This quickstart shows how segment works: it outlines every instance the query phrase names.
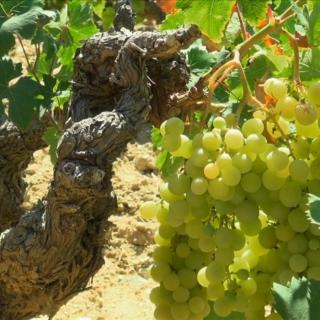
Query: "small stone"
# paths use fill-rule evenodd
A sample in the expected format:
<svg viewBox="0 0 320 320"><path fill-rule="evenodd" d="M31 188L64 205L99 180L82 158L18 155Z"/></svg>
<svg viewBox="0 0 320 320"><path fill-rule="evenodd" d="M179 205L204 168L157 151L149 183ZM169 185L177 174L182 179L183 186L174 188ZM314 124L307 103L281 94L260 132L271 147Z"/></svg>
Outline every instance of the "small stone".
<svg viewBox="0 0 320 320"><path fill-rule="evenodd" d="M140 190L140 188L139 184L136 183L131 186L132 191L136 191Z"/></svg>
<svg viewBox="0 0 320 320"><path fill-rule="evenodd" d="M149 155L141 155L135 159L135 167L138 171L142 172L151 171L157 170L156 169L153 157L152 157Z"/></svg>

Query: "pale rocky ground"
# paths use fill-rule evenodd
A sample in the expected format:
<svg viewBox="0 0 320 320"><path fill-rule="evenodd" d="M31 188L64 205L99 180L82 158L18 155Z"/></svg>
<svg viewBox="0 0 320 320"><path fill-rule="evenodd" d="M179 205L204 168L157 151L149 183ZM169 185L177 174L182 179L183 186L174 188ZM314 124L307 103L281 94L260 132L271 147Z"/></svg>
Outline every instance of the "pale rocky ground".
<svg viewBox="0 0 320 320"><path fill-rule="evenodd" d="M154 155L150 144L130 143L126 152L115 162L113 182L119 205L118 213L110 218L113 225L106 236L109 242L105 255L105 264L96 275L87 290L79 294L62 307L52 320L153 320L153 308L148 296L155 283L150 279L148 271L151 264L151 253L153 245L153 235L157 223L144 221L139 217L138 212L139 205L145 201L157 198L160 179L154 167ZM52 176L52 166L47 150L42 150L35 153L34 160L26 172L29 185L26 196L25 207L30 208L40 198L45 195ZM46 316L33 319L46 319Z"/></svg>

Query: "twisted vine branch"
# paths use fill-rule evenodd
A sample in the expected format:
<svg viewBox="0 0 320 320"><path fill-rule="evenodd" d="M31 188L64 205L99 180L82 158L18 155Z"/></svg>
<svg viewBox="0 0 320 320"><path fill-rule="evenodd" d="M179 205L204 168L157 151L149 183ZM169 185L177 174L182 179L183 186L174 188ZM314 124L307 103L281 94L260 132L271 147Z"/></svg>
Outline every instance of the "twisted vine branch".
<svg viewBox="0 0 320 320"><path fill-rule="evenodd" d="M8 216L7 208L11 208L11 203L17 203L9 210L16 215L9 225L13 226L0 234L0 319L5 320L29 319L39 314L54 315L62 304L66 303L70 298L85 288L90 279L102 265L105 230L108 226L107 219L116 207L116 199L111 185L112 163L135 133L150 111L157 117L151 95L157 93L157 81L162 89L162 101L168 101L170 93L174 90L185 89L186 79L173 86L176 75L188 78L187 68L178 54L181 49L189 46L201 34L195 26L167 33L153 32L139 32L131 33L127 30L110 33L100 33L89 39L77 53L75 60L75 70L72 100L70 106L65 131L58 145L58 161L54 169L54 177L46 197L30 212L23 212L20 208L24 190L20 188L18 201L14 199L4 208L3 204L7 195L0 192L0 215ZM18 185L23 182L21 172L30 160L36 143L16 133L20 148L16 147L16 153L22 155L27 152L27 156L19 158L14 167L11 167L10 154L0 163L0 172L10 172L18 176ZM8 132L11 124L6 124L0 128L0 147L2 156L5 149L4 140L11 136ZM173 87L165 89L165 83L161 78L166 73L168 84ZM161 65L163 71L157 75L157 63ZM15 180L8 176L6 180Z"/></svg>

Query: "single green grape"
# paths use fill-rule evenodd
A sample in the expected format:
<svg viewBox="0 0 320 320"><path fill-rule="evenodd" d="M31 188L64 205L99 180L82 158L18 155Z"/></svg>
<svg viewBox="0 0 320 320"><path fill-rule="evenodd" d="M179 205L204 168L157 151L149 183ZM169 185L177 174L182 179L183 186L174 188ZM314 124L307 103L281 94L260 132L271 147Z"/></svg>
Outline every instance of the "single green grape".
<svg viewBox="0 0 320 320"><path fill-rule="evenodd" d="M244 122L244 123L242 126L242 131L245 137L249 136L251 134L262 134L264 130L264 125L262 120L257 118L252 118L248 120Z"/></svg>
<svg viewBox="0 0 320 320"><path fill-rule="evenodd" d="M301 103L297 105L295 109L295 117L297 121L301 124L305 126L309 125L315 122L317 118L317 111L315 107L310 104L306 103Z"/></svg>
<svg viewBox="0 0 320 320"><path fill-rule="evenodd" d="M233 150L236 150L241 149L244 144L244 139L243 135L240 130L236 129L229 129L226 133L224 139L224 141L227 147Z"/></svg>
<svg viewBox="0 0 320 320"><path fill-rule="evenodd" d="M265 93L276 99L283 99L287 94L287 87L285 83L281 80L274 78L270 78L264 83L264 87Z"/></svg>
<svg viewBox="0 0 320 320"><path fill-rule="evenodd" d="M171 135L180 136L184 131L184 124L182 120L176 117L173 117L165 121L165 125L164 126L165 132L167 135Z"/></svg>

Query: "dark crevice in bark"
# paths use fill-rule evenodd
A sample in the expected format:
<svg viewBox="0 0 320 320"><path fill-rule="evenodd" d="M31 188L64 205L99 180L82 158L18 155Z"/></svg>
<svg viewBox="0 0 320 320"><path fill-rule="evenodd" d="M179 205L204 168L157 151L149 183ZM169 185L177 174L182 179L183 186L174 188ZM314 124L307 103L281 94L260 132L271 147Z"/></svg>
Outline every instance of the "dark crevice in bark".
<svg viewBox="0 0 320 320"><path fill-rule="evenodd" d="M179 50L188 46L201 35L196 27L192 27L167 33L153 32L138 32L132 33L127 30L110 33L100 33L89 39L77 53L75 60L75 70L72 101L69 108L66 128L58 146L58 161L54 169L54 177L46 198L31 211L23 215L15 226L3 232L0 236L0 319L11 320L29 319L39 314L54 315L59 307L80 291L85 289L90 279L103 264L103 250L105 246L105 231L108 226L107 220L116 207L116 199L111 185L112 165L113 161L124 149L127 142L133 138L137 130L150 112L159 118L165 110L165 105L159 109L159 98L165 104L173 93L185 88L188 70L182 57L178 54ZM0 144L1 156L7 150L10 157L9 149L1 142L1 136L6 134L10 126L0 127ZM22 147L16 148L19 155L25 153L27 143ZM16 170L17 180L22 184L21 171ZM0 214L6 216L7 212L0 207ZM0 204L5 200L0 193ZM7 178L12 181L14 172ZM27 166L29 159L21 166ZM0 156L0 170L2 164Z"/></svg>

